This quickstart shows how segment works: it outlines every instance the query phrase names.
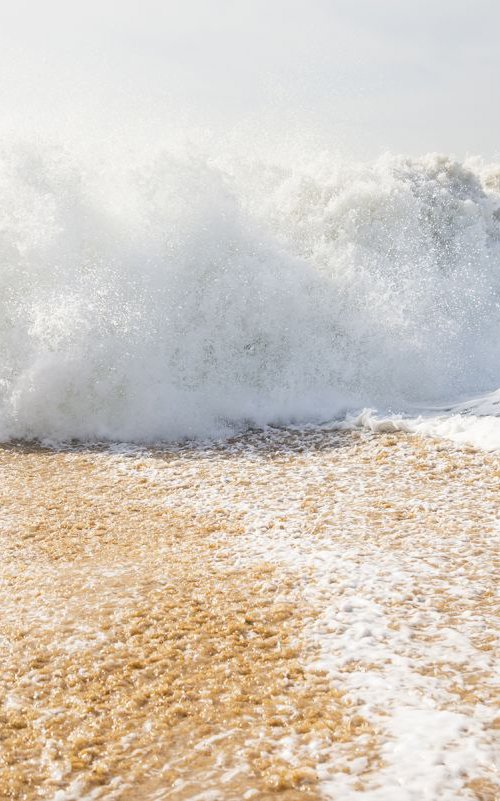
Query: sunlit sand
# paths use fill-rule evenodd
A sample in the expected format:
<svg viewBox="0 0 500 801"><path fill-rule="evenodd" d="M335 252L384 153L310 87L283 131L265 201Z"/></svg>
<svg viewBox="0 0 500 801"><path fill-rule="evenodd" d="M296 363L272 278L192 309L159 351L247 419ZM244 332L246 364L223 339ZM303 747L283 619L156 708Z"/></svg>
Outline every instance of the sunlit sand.
<svg viewBox="0 0 500 801"><path fill-rule="evenodd" d="M331 798L404 799L431 786L444 798L494 800L494 671L495 645L494 546L498 536L499 457L404 435L388 436L313 430L254 432L220 446L127 452L77 449L57 452L18 444L1 449L1 677L2 709L0 798L28 801L39 799L207 800Z"/></svg>

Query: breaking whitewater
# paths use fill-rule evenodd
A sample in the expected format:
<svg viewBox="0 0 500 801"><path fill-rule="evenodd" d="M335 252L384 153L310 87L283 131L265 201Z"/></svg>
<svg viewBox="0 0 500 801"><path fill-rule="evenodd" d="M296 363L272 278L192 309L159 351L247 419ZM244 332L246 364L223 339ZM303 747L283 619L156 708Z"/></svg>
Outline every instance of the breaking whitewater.
<svg viewBox="0 0 500 801"><path fill-rule="evenodd" d="M496 418L500 380L500 167L436 156L414 159L386 156L369 165L320 154L316 157L248 158L221 146L219 154L183 144L148 159L72 152L57 147L25 145L3 149L0 165L0 434L3 439L157 442L223 436L252 427L352 420L446 436L491 449L500 446L500 424Z"/></svg>

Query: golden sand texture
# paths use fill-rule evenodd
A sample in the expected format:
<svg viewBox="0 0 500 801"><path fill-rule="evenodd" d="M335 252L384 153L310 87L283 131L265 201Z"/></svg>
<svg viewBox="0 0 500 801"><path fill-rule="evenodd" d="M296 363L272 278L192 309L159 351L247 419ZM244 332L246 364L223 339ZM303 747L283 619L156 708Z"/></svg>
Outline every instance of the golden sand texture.
<svg viewBox="0 0 500 801"><path fill-rule="evenodd" d="M351 778L350 791L357 794L384 781L383 734L348 684L349 676L384 673L386 660L369 661L365 653L339 661L335 671L321 666L322 652L343 635L344 623L326 616L321 588L307 562L283 560L271 550L282 532L300 544L360 539L366 549L374 543L392 557L416 541L427 571L404 591L377 598L392 629L412 625L409 642L416 675L434 682L440 706L469 713L478 705L494 704L494 618L498 610L490 581L492 565L491 534L499 510L500 460L495 456L443 447L403 435L377 436L332 432L252 433L219 446L123 453L78 449L57 452L13 444L0 450L0 601L2 612L0 635L0 799L66 801L101 798L128 801L230 801L329 797L325 780L334 772ZM441 659L434 658L431 644L468 614L472 618L470 642L483 661L476 670L445 650ZM495 782L488 767L483 772L463 775L463 798L493 801ZM448 577L455 576L473 591L457 597ZM450 547L455 534L467 530L467 545ZM340 582L333 595L340 603L348 594ZM363 551L352 559L361 566Z"/></svg>
<svg viewBox="0 0 500 801"><path fill-rule="evenodd" d="M53 798L60 788L62 798L191 798L208 787L219 788L223 799L239 799L251 788L259 799L272 798L277 790L285 801L316 796L316 750L309 745L351 742L355 735L370 733L369 726L319 672L306 672L301 665L297 618L307 613L286 599L294 576L276 576L273 566L263 563L245 571L235 569L229 556L218 555L217 532L237 539L240 527L229 515L168 510L164 486L143 476L145 460L131 459L131 471L117 474L114 461L103 453L58 453L14 447L1 450L2 485L1 686L2 708L0 798L13 799ZM282 755L284 735L293 742L293 756Z"/></svg>

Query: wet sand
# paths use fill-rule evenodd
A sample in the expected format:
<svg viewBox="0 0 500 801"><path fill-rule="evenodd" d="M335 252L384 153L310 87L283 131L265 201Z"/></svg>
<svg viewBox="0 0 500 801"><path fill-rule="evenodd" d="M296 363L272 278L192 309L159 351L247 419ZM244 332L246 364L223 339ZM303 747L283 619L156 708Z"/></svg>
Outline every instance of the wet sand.
<svg viewBox="0 0 500 801"><path fill-rule="evenodd" d="M494 682L497 606L493 573L500 514L500 457L410 436L311 430L250 433L219 446L121 452L92 449L53 451L22 445L3 446L0 451L1 757L0 798L19 801L89 799L224 801L319 798L401 801L414 798L492 801L495 797L494 754L496 690Z"/></svg>

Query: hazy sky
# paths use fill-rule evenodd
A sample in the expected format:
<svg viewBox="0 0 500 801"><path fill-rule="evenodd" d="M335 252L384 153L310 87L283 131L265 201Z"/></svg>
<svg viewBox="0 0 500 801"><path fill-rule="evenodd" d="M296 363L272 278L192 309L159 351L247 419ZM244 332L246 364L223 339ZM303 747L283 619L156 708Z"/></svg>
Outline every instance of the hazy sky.
<svg viewBox="0 0 500 801"><path fill-rule="evenodd" d="M156 128L187 124L219 128L241 126L316 131L325 140L369 157L386 150L416 154L431 151L480 154L488 158L500 155L500 0L243 0L80 0L0 0L0 76L1 128L20 127L27 133L50 127L99 131Z"/></svg>

